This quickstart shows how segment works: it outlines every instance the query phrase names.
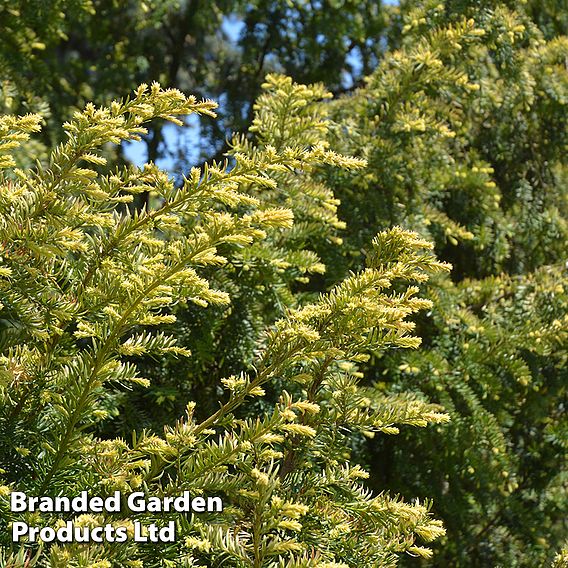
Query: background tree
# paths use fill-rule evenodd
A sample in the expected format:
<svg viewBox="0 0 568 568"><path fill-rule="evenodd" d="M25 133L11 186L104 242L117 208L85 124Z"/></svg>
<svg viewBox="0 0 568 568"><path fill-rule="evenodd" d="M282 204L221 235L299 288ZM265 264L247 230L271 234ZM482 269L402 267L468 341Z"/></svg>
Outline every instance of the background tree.
<svg viewBox="0 0 568 568"><path fill-rule="evenodd" d="M252 107L266 74L272 71L286 72L301 82L324 81L332 90L340 90L357 82L373 67L381 50L379 39L385 26L385 15L380 2L358 2L352 0L307 2L216 0L208 3L199 0L97 1L35 0L31 2L4 2L0 7L0 24L6 32L0 45L0 68L5 86L12 87L13 111L30 108L52 117L42 134L52 144L58 142L59 124L70 118L72 110L81 108L88 102L104 103L133 89L140 83L155 80L168 87L176 87L203 97L212 97L221 102L218 121L192 121L199 133L183 144L173 159L185 168L204 157L220 158L227 149L226 139L235 131L246 131L253 117ZM148 160L153 161L168 154L162 131L162 124L156 123L146 136Z"/></svg>

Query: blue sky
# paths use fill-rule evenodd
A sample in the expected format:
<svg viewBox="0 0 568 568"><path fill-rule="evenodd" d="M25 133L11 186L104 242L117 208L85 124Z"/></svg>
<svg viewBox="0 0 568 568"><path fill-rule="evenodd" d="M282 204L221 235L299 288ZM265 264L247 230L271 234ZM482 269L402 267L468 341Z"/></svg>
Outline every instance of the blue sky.
<svg viewBox="0 0 568 568"><path fill-rule="evenodd" d="M186 124L183 128L168 122L162 129L164 143L166 147L165 157L157 161L157 165L167 171L172 171L175 167L175 157L180 147L187 149L195 148L195 152L187 156L188 162L195 163L198 159L198 149L196 141L199 140L200 130L199 119L193 115L185 119ZM124 153L126 158L139 167L143 166L147 160L147 147L144 141L130 142L124 144ZM233 43L236 43L244 26L244 22L235 16L227 16L222 23L222 29Z"/></svg>

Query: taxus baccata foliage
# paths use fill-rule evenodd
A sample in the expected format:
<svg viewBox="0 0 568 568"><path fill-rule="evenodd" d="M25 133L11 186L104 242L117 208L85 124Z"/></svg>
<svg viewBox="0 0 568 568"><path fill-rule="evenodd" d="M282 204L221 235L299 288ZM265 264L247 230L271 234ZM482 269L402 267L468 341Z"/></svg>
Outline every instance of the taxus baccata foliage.
<svg viewBox="0 0 568 568"><path fill-rule="evenodd" d="M266 238L235 251L229 263L206 271L208 280L231 295L231 303L206 310L190 305L176 308L177 321L168 327L181 344L190 346L194 356L180 361L157 360L147 357L139 361L142 369L155 377L151 388L136 390L121 402L121 410L113 424L106 427L130 430L134 427L160 428L166 419L175 420L189 398L199 403L200 412L216 409L217 390L221 377L245 370L252 361L259 337L265 327L284 314L284 310L306 300L312 281L325 273L326 267L319 258L329 247L337 248L341 243L340 233L346 226L337 217L338 201L324 182L317 177L317 164L340 166L346 170L360 169L365 162L336 155L328 148L331 124L327 117L328 107L318 102L331 96L321 85L306 86L294 84L289 78L269 74L264 85L264 92L255 105L255 118L251 127L256 135L252 140L236 135L231 142L231 159L254 159L267 149L288 155L295 160L304 154L303 148L311 148L311 165L304 159L302 169L288 167L272 172L273 188L253 182L240 184L241 190L259 201L260 208L281 206L293 214L294 222L290 227L265 228Z"/></svg>
<svg viewBox="0 0 568 568"><path fill-rule="evenodd" d="M403 393L388 395L360 387L357 365L383 350L416 348L420 343L410 317L433 304L418 295L418 284L449 266L436 260L427 241L398 227L379 233L372 241L366 268L351 275L312 302L285 310L259 341L253 360L243 372L223 378L218 410L197 419L195 402L188 402L184 415L157 434L138 430L130 439L96 437L95 428L110 415L113 391L151 383L152 376L141 376L132 357L150 354L158 358L191 357L191 345L181 345L161 327L175 321L174 306L192 303L204 310L231 303L231 294L214 286L205 276L234 263L279 258L295 278L313 269L314 254L279 250L298 213L300 236L311 216L298 192L301 186L319 192L324 203L332 198L325 189L302 179L313 167L327 164L342 168L362 167L361 161L334 153L318 139L323 128L322 116L297 114L275 141L263 129L282 102L259 102L258 146L236 141L232 165L214 163L190 170L180 187L154 165L108 170L100 148L143 135L147 121L158 117L175 122L189 113L213 115L215 104L152 85L139 87L130 98L100 109L90 104L63 127L68 140L54 149L46 162L29 169L18 168L11 154L40 128L37 115L0 118L2 185L0 208L2 342L0 364L3 563L12 566L298 566L394 566L401 554L429 556L425 544L445 534L440 522L430 517L428 500L409 502L384 492L373 494L363 484L368 474L352 460L353 440L378 432L394 435L400 425L424 426L449 420L439 407ZM35 495L128 492L141 488L150 495L221 494L226 505L223 513L191 518L176 516L178 542L157 549L129 544L53 545L26 552L9 543L8 524L15 519L4 496L16 489ZM279 86L284 100L304 100L306 106L325 94L321 88L295 87L288 79L269 78L268 88ZM130 517L84 515L74 520L83 526L111 522L132 527ZM31 524L56 526L61 517L33 513L22 516ZM139 210L129 208L135 194L150 192L149 205ZM262 412L251 418L247 407L269 390ZM323 218L333 226L335 205L332 200ZM303 133L306 144L296 145L293 136ZM152 519L162 525L168 515ZM289 195L298 203L289 210Z"/></svg>
<svg viewBox="0 0 568 568"><path fill-rule="evenodd" d="M401 48L387 53L364 87L338 101L336 118L345 117L337 139L350 151L367 157L369 165L355 183L337 184L337 194L343 204L341 213L350 226L349 236L357 246L363 246L374 228L403 222L436 240L437 250L454 264L453 278L482 277L504 271L514 273L531 271L543 264L565 260L565 245L568 235L566 201L563 189L566 182L565 150L567 142L566 113L568 40L563 35L548 41L523 9L513 10L504 3L491 3L491 7L467 2L429 3L415 2L401 14Z"/></svg>
<svg viewBox="0 0 568 568"><path fill-rule="evenodd" d="M339 214L347 223L346 244L351 253L345 263L352 268L373 230L396 223L434 240L439 257L453 263L452 283L436 281L430 294L436 298L433 318L420 318L419 327L426 347L414 353L400 352L377 359L366 373L384 393L414 389L428 400L440 403L453 417L443 438L407 436L412 450L400 451L385 438L378 438L372 449L376 487L391 487L405 494L431 494L449 532L432 564L440 566L547 566L567 536L568 474L566 455L566 365L568 221L566 186L567 103L568 99L568 38L541 31L529 3L480 2L408 2L401 7L399 49L389 51L362 88L334 103L339 149L365 157L369 166L348 180L338 171L328 175L342 203Z"/></svg>
<svg viewBox="0 0 568 568"><path fill-rule="evenodd" d="M439 301L430 333L421 326L429 341L428 348L408 357L401 354L383 361L389 371L389 380L379 379L378 387L385 392L416 389L427 400L440 403L453 418L443 439L435 439L426 433L424 438L405 436L412 450L404 453L387 441L379 441L378 455L386 464L378 476L379 483L407 494L426 488L448 528L447 538L435 559L436 565L490 565L499 562L512 566L546 566L565 538L568 513L566 456L568 423L565 412L568 351L568 303L565 267L547 266L527 275L491 277L481 280L465 280L457 286L449 284L437 290Z"/></svg>
<svg viewBox="0 0 568 568"><path fill-rule="evenodd" d="M162 445L162 423L173 424L191 399L194 423L203 424L227 398L220 379L229 390L255 377L271 335L263 333L293 309L318 302L316 294L362 268L375 232L397 224L436 244L437 256L453 263L452 281L437 277L421 286L435 306L415 316L423 348L373 351L369 362L336 363L347 378L359 380L357 395L374 410L390 404L422 405L424 400L441 404L452 418L450 424L426 430L402 429L402 438L384 435L395 432L396 424L388 425L366 445L357 434L336 455L355 463L370 464L366 487L434 499L434 517L443 519L448 533L438 540L431 564L442 566L545 566L556 557L556 567L566 564L566 434L566 160L566 9L555 0L401 2L384 21L377 2L337 1L320 15L316 3L292 3L283 18L281 2L246 3L242 56L210 42L229 5L221 3L166 2L130 3L131 10L115 18L117 2L97 2L94 17L89 2L67 2L65 19L54 2L5 3L0 19L14 32L0 37L0 68L5 78L0 103L6 112L28 108L55 115L45 127L21 148L6 148L29 177L35 158L46 164L50 141L66 137L55 117L68 116L87 99L108 100L157 72L169 86L191 83L209 93L230 93L228 116L255 123L251 136L232 140L237 163L271 151L336 150L368 161L334 163L333 154L268 172L276 187L261 187L258 180L238 179L239 192L254 200L230 204L209 200L214 211L250 215L267 208L292 210L295 222L257 223L252 242L215 244L224 263L197 266L198 275L225 299L204 307L177 294L159 316L176 315L159 325L163 334L175 337L179 358L128 344L123 358L152 383L108 381L94 393L93 417L79 425L91 438L126 438L125 461L117 460L112 441L107 455L118 481L131 466L131 430L149 427L143 438ZM37 490L53 450L46 436L52 424L40 386L21 401L15 425L3 431L3 447L14 470L4 483L17 479ZM285 70L337 84L349 45L362 50L365 74L376 55L384 54L365 86L330 104L322 87L303 87L281 77L270 76L256 106L251 102L267 66L278 60ZM55 384L60 369L80 351L98 345L101 338L68 339L87 312L72 316L60 342L56 340L53 367L28 362L4 375L4 384L19 392L31 368L32 384ZM301 515L300 547L325 544L338 561L359 566L376 561L349 549L361 528L350 515L346 525L332 525ZM229 410L235 421L271 416L285 392L296 402L309 395L309 384L274 376L261 387L267 392ZM2 337L6 349L33 343L26 334L58 324L58 318L33 319L17 300L3 308ZM38 260L26 277L23 297L44 314L60 308L58 290L35 283L40 278L60 287L75 274L60 263L54 277L46 278ZM303 439L299 433L271 450L282 454L277 476L290 482L315 455L305 449L287 451ZM228 556L212 561L214 537L186 531L192 551L171 549L165 559L181 565L183 554L192 554L202 564L239 562ZM150 167L133 202L113 205L117 214L139 215L140 202L153 212L164 204ZM80 556L78 551L62 552L53 562L90 565L103 556L96 548ZM186 231L202 226L205 209L174 214ZM18 182L13 169L7 169L4 184L28 195L39 178ZM129 246L118 250L113 270L137 271ZM243 535L256 534L249 524L253 505L238 501ZM9 549L0 563L26 565L26 554ZM64 456L54 483L60 488L73 463ZM329 405L318 399L319 412L299 422L313 428ZM31 250L54 232L55 224L32 226L48 231L30 242ZM172 234L159 225L150 230L152 239L173 239ZM313 30L326 21L315 40L287 30ZM151 156L159 156L159 137L147 136ZM111 163L114 146L107 144L96 150ZM78 225L91 238L100 238L102 229ZM94 290L93 302L104 303L105 285ZM84 180L64 187L72 193L91 184ZM400 549L377 538L372 544L393 552ZM99 176L115 172L102 163L93 165ZM335 51L337 67L319 63ZM9 235L28 235L25 221ZM69 253L81 265L85 251ZM35 300L35 289L52 290ZM204 139L210 141L214 127L207 126ZM285 556L278 562L303 565ZM250 540L242 543L249 555Z"/></svg>

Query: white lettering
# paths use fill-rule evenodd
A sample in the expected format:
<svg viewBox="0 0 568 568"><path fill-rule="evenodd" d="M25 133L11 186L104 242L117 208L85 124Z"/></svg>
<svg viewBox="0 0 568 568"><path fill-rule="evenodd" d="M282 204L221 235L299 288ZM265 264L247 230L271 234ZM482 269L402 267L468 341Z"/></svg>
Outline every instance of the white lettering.
<svg viewBox="0 0 568 568"><path fill-rule="evenodd" d="M171 510L171 506L175 499L174 497L164 497L163 502L163 511L169 512Z"/></svg>
<svg viewBox="0 0 568 568"><path fill-rule="evenodd" d="M12 542L19 542L20 537L28 533L28 529L29 529L28 525L24 522L12 522Z"/></svg>
<svg viewBox="0 0 568 568"><path fill-rule="evenodd" d="M87 491L82 491L79 496L76 497L71 500L71 511L84 513L89 512L89 508L88 497Z"/></svg>
<svg viewBox="0 0 568 568"><path fill-rule="evenodd" d="M98 513L102 512L103 506L103 499L100 497L93 497L92 499L91 497L89 504L89 508L90 512L94 512Z"/></svg>
<svg viewBox="0 0 568 568"><path fill-rule="evenodd" d="M144 500L144 492L134 492L128 496L127 503L129 509L133 512L146 512L146 504Z"/></svg>
<svg viewBox="0 0 568 568"><path fill-rule="evenodd" d="M53 541L56 537L56 532L53 528L49 527L43 527L39 532L39 538L44 542L48 543Z"/></svg>
<svg viewBox="0 0 568 568"><path fill-rule="evenodd" d="M128 538L128 535L126 527L117 527L115 530L115 542L120 543L126 542Z"/></svg>
<svg viewBox="0 0 568 568"><path fill-rule="evenodd" d="M27 510L26 498L26 494L23 492L12 492L10 498L10 510L13 512L22 512Z"/></svg>
<svg viewBox="0 0 568 568"><path fill-rule="evenodd" d="M210 512L222 512L223 510L223 503L221 498L219 497L208 497L207 500L207 511Z"/></svg>
<svg viewBox="0 0 568 568"><path fill-rule="evenodd" d="M121 508L120 491L115 491L113 496L107 497L105 500L104 510L107 512L120 512Z"/></svg>
<svg viewBox="0 0 568 568"><path fill-rule="evenodd" d="M184 491L183 495L178 497L174 499L173 506L176 512L191 512L191 505L189 499L189 491Z"/></svg>
<svg viewBox="0 0 568 568"><path fill-rule="evenodd" d="M74 535L76 542L84 543L89 542L90 538L90 532L88 527L74 527Z"/></svg>
<svg viewBox="0 0 568 568"><path fill-rule="evenodd" d="M91 539L93 542L102 543L103 541L102 534L103 528L101 527L96 527L92 529L91 534Z"/></svg>
<svg viewBox="0 0 568 568"><path fill-rule="evenodd" d="M162 501L157 497L150 497L148 500L147 505L147 509L145 509L149 512L158 512L162 511Z"/></svg>
<svg viewBox="0 0 568 568"><path fill-rule="evenodd" d="M192 508L195 512L203 512L205 511L206 503L205 499L201 497L197 497L192 500L191 504Z"/></svg>
<svg viewBox="0 0 568 568"><path fill-rule="evenodd" d="M40 531L40 528L38 527L29 527L28 534L30 543L31 542L35 542L36 538L36 537Z"/></svg>
<svg viewBox="0 0 568 568"><path fill-rule="evenodd" d="M74 538L74 528L72 523L68 521L64 527L62 527L57 530L57 538L58 542L64 543L68 543L73 542Z"/></svg>
<svg viewBox="0 0 568 568"><path fill-rule="evenodd" d="M147 532L140 522L136 521L134 523L134 534L133 538L134 542L147 542L148 538L143 533Z"/></svg>
<svg viewBox="0 0 568 568"><path fill-rule="evenodd" d="M51 505L48 509L39 509L44 511L65 512L70 512L71 508L71 502L69 498L65 496L56 496L53 503L51 503L51 499L45 501ZM42 506L40 503L40 507Z"/></svg>
<svg viewBox="0 0 568 568"><path fill-rule="evenodd" d="M167 526L160 529L158 536L158 542L167 543L171 543L175 542L176 531L175 530L175 521L170 521Z"/></svg>

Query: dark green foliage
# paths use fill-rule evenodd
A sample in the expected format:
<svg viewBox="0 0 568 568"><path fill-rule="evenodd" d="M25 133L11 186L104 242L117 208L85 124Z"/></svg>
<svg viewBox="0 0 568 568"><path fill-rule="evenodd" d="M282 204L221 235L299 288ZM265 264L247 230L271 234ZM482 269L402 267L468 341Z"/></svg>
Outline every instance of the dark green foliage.
<svg viewBox="0 0 568 568"><path fill-rule="evenodd" d="M480 277L505 271L515 273L530 271L543 264L563 260L567 236L566 203L562 193L567 173L563 160L567 141L566 106L568 92L565 65L568 43L564 37L545 42L540 32L523 12L511 12L502 4L490 11L463 7L463 13L446 12L442 3L426 7L416 7L403 15L404 31L401 50L388 53L363 89L337 103L337 120L343 119L350 137L337 136L368 159L369 167L354 184L337 182L337 193L343 203L342 213L352 227L348 235L357 249L376 228L402 222L435 238L438 252L454 264L453 278Z"/></svg>
<svg viewBox="0 0 568 568"><path fill-rule="evenodd" d="M452 420L442 439L434 432L415 437L409 432L404 435L413 450L401 452L386 440L377 444L377 459L389 465L380 469L377 481L406 494L421 494L432 496L448 530L447 539L436 558L435 565L487 566L501 563L511 566L529 566L546 565L565 536L568 513L566 458L567 348L568 309L565 286L566 269L551 266L528 276L509 278L490 278L483 281L465 281L457 287L447 286L439 292L444 318L435 317L431 342L428 348L410 357L402 355L385 362L389 371L388 383L382 379L376 387L382 390L412 389L415 384L427 400L439 402L451 414Z"/></svg>
<svg viewBox="0 0 568 568"><path fill-rule="evenodd" d="M406 3L400 13L400 50L387 52L365 87L334 103L338 147L365 157L370 165L351 181L333 172L328 179L342 201L340 212L349 227L346 238L354 253L343 262L352 267L373 231L397 222L435 239L438 256L453 263L452 279L460 283L438 282L431 288L438 310L418 323L425 347L413 354L386 355L364 368L376 381L375 388L387 392L416 390L423 399L441 404L452 416L451 426L417 437L408 431L409 452L381 437L371 444L375 488L389 487L406 494L432 495L449 531L434 566L541 566L550 561L566 536L568 497L566 451L566 260L568 253L566 178L568 75L565 65L568 43L565 37L546 38L537 25L548 18L546 12L535 24L530 7L464 2Z"/></svg>

